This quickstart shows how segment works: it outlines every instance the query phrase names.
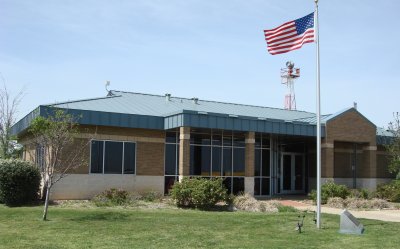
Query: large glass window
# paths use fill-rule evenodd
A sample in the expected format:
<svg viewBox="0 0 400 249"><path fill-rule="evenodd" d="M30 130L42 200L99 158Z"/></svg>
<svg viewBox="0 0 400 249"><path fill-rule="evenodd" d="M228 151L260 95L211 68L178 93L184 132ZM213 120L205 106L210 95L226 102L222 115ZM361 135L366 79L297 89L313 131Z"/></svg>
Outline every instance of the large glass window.
<svg viewBox="0 0 400 249"><path fill-rule="evenodd" d="M135 174L136 156L136 145L135 143L131 143L125 142L124 145L124 165L123 170L124 168L124 174Z"/></svg>
<svg viewBox="0 0 400 249"><path fill-rule="evenodd" d="M131 142L108 141L92 140L91 143L91 152L90 173L116 174L135 174L136 156L136 144Z"/></svg>
<svg viewBox="0 0 400 249"><path fill-rule="evenodd" d="M106 141L105 144L104 168L104 173L109 174L117 174L122 173L123 152L123 143L120 142Z"/></svg>
<svg viewBox="0 0 400 249"><path fill-rule="evenodd" d="M256 134L255 141L255 147L254 174L255 178L254 191L254 195L259 196L270 196L270 176L271 172L270 161L270 153L271 155L270 146L270 141L269 137L263 134Z"/></svg>
<svg viewBox="0 0 400 249"><path fill-rule="evenodd" d="M245 176L245 148L234 148L233 151L233 175L236 176Z"/></svg>
<svg viewBox="0 0 400 249"><path fill-rule="evenodd" d="M103 171L103 158L104 160L103 154L104 150L103 149L104 141L100 141L92 140L91 143L91 173L102 173Z"/></svg>
<svg viewBox="0 0 400 249"><path fill-rule="evenodd" d="M232 148L230 147L224 147L223 150L223 170L222 175L225 176L231 176L232 172Z"/></svg>
<svg viewBox="0 0 400 249"><path fill-rule="evenodd" d="M38 165L41 170L43 170L45 166L46 160L46 151L44 146L38 145L36 146L35 157L35 161L36 165Z"/></svg>
<svg viewBox="0 0 400 249"><path fill-rule="evenodd" d="M212 176L221 176L222 162L222 147L212 147Z"/></svg>
<svg viewBox="0 0 400 249"><path fill-rule="evenodd" d="M209 146L191 146L190 149L191 154L190 159L191 157L190 162L191 165L190 170L190 175L210 176L211 170L211 147Z"/></svg>
<svg viewBox="0 0 400 249"><path fill-rule="evenodd" d="M178 179L179 173L179 133L175 131L169 131L166 133L165 148L165 162L164 175L165 173L164 182L164 193L167 194L174 184Z"/></svg>
<svg viewBox="0 0 400 249"><path fill-rule="evenodd" d="M202 130L200 131L194 131L190 134L191 137L190 176L215 177L223 177L223 183L227 188L229 192L236 194L244 191L245 158L245 137L244 133L240 133L228 131L212 130Z"/></svg>
<svg viewBox="0 0 400 249"><path fill-rule="evenodd" d="M166 144L165 147L165 175L176 175L177 159L178 161L177 154L177 146L174 144Z"/></svg>

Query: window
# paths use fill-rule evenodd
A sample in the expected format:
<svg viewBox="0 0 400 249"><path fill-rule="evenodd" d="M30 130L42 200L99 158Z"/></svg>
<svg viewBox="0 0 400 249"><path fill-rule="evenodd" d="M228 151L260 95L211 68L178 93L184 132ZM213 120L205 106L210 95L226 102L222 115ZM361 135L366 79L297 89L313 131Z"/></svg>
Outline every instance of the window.
<svg viewBox="0 0 400 249"><path fill-rule="evenodd" d="M45 147L43 146L38 145L37 147L36 145L35 160L36 165L38 165L40 170L43 170L45 166L45 156L46 152L45 151Z"/></svg>
<svg viewBox="0 0 400 249"><path fill-rule="evenodd" d="M167 195L174 184L178 179L179 173L179 137L178 132L174 131L168 131L170 132L166 132L165 149L165 162L164 175L165 173L164 182L164 193Z"/></svg>
<svg viewBox="0 0 400 249"><path fill-rule="evenodd" d="M255 178L254 187L254 195L259 196L270 196L270 170L271 172L270 165L270 140L268 136L260 134L256 134L255 141L255 147L254 174Z"/></svg>
<svg viewBox="0 0 400 249"><path fill-rule="evenodd" d="M134 143L125 142L124 145L124 174L135 174L136 155L136 144Z"/></svg>
<svg viewBox="0 0 400 249"><path fill-rule="evenodd" d="M91 164L90 173L115 174L135 174L136 158L136 144L132 142L106 141L93 140L91 142Z"/></svg>
<svg viewBox="0 0 400 249"><path fill-rule="evenodd" d="M215 177L223 177L223 183L230 193L236 194L244 191L245 159L245 137L244 133L228 131L212 130L201 130L197 131L193 131L190 135L191 140L190 145L190 176Z"/></svg>

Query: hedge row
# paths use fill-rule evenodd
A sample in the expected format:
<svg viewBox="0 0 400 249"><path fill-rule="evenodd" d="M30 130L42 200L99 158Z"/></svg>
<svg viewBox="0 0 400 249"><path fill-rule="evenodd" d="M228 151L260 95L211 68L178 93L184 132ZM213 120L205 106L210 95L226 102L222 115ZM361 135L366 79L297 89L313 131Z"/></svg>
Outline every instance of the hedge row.
<svg viewBox="0 0 400 249"><path fill-rule="evenodd" d="M4 160L0 159L0 203L3 203L9 206L14 206L26 204L30 203L37 200L38 196L41 178L39 170L32 163L25 161L13 159L8 160Z"/></svg>

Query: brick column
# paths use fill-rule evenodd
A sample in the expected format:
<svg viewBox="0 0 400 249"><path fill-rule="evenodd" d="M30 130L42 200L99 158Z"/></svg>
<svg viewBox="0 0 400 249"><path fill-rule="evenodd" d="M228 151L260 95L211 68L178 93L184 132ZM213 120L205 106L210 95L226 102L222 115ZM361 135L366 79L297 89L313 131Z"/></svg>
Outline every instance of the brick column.
<svg viewBox="0 0 400 249"><path fill-rule="evenodd" d="M365 163L368 168L368 172L367 175L370 179L369 178L369 183L365 183L363 187L365 187L371 189L376 189L377 181L377 156L376 158L377 146L374 144L368 144L370 145L364 147L363 149L366 154L366 162Z"/></svg>
<svg viewBox="0 0 400 249"><path fill-rule="evenodd" d="M322 143L321 146L321 178L334 178L334 144L333 142L331 143Z"/></svg>
<svg viewBox="0 0 400 249"><path fill-rule="evenodd" d="M255 133L253 132L248 132L246 133L245 144L245 192L254 195L254 170L255 150Z"/></svg>
<svg viewBox="0 0 400 249"><path fill-rule="evenodd" d="M190 127L180 127L179 154L179 181L181 181L184 176L189 176L190 172Z"/></svg>

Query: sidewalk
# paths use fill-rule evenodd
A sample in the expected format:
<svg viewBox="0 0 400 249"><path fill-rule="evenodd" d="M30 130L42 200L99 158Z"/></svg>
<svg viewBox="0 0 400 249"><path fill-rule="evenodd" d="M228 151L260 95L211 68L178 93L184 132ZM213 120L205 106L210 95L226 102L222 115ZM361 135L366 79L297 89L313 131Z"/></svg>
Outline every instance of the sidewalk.
<svg viewBox="0 0 400 249"><path fill-rule="evenodd" d="M379 220L383 221L396 222L400 222L400 210L383 210L363 211L359 211L349 210L349 212L353 214L356 218L361 218ZM316 206L303 203L298 201L292 200L278 200L282 205L295 207L296 209L303 210L316 211ZM321 211L322 213L337 214L339 215L343 210L343 209L334 208L322 206Z"/></svg>

